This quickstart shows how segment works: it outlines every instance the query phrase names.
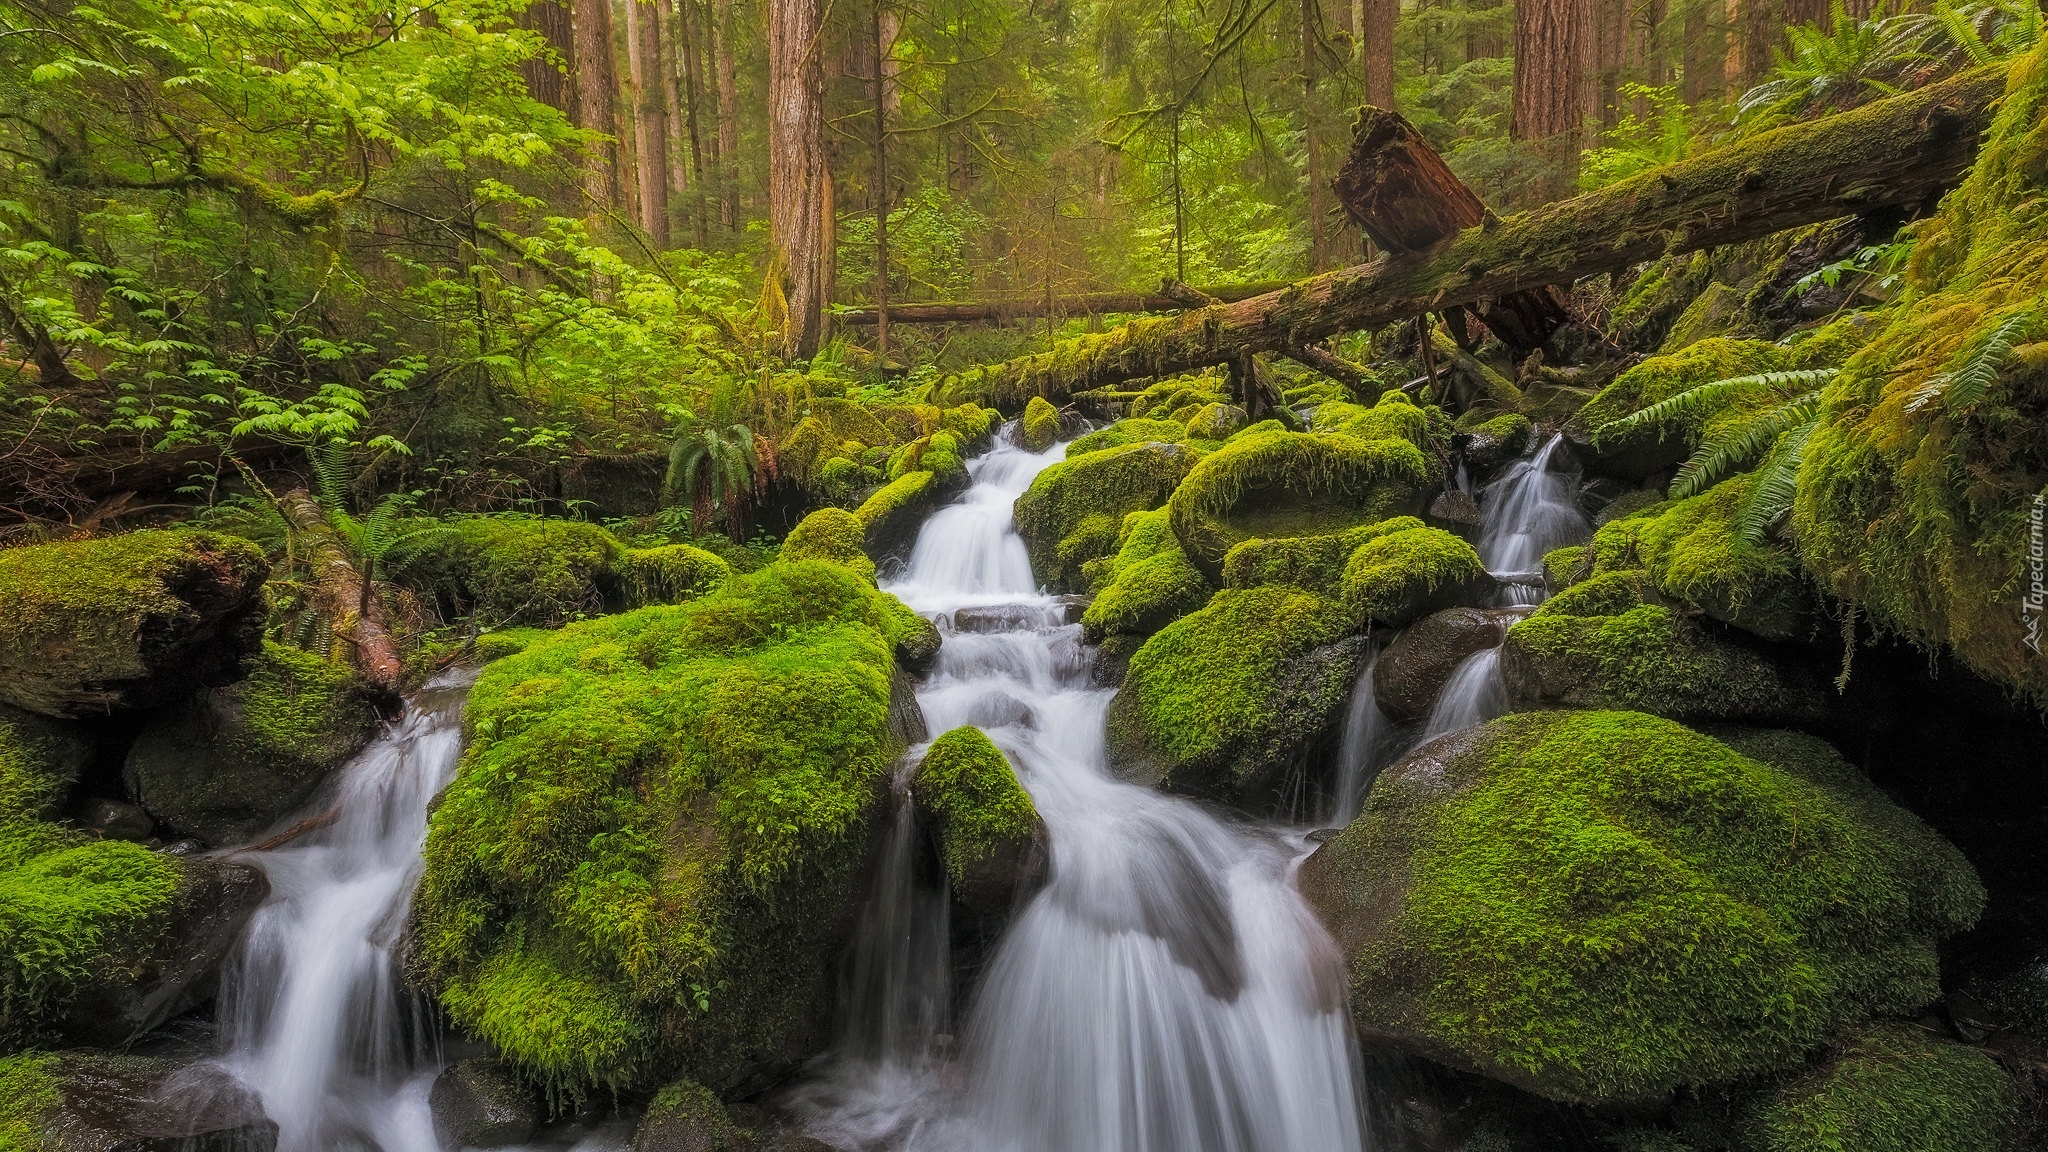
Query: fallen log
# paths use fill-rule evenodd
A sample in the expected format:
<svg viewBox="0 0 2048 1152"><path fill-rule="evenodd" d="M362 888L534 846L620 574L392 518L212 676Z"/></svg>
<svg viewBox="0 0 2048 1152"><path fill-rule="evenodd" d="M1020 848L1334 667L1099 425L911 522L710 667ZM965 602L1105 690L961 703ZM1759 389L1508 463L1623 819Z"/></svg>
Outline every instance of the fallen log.
<svg viewBox="0 0 2048 1152"><path fill-rule="evenodd" d="M353 645L358 673L391 704L399 700L404 667L385 617L383 605L350 558L319 504L302 489L295 489L278 498L279 512L308 545L308 561L336 634Z"/></svg>
<svg viewBox="0 0 2048 1152"><path fill-rule="evenodd" d="M1049 304L1051 313L1062 316L1143 313L1176 311L1218 302L1238 301L1273 292L1289 285L1291 281L1271 281L1198 289L1169 282L1158 293L1106 292L1054 297ZM888 320L892 324L986 323L1047 316L1049 302L1041 296L994 301L889 305ZM859 326L874 326L878 320L876 308L843 310L833 315L838 323Z"/></svg>
<svg viewBox="0 0 2048 1152"><path fill-rule="evenodd" d="M1233 362L1248 353L1283 352L1347 332L1621 269L1665 255L1757 239L1785 229L1880 209L1923 210L1955 183L1973 160L1992 104L2005 90L2005 68L1990 67L1815 121L1789 125L1574 198L1466 229L1449 242L1428 252L1386 255L1361 265L1308 278L1277 292L1164 317L1136 320L1107 332L1066 340L1048 351L957 374L942 381L941 395L1016 410L1036 394L1061 403L1073 393L1139 377L1161 377Z"/></svg>

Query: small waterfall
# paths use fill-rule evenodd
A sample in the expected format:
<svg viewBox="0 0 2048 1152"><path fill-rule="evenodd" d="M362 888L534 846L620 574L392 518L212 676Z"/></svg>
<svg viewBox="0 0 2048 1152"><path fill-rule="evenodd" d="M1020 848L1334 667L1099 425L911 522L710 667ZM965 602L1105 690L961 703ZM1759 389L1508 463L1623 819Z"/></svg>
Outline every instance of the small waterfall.
<svg viewBox="0 0 2048 1152"><path fill-rule="evenodd" d="M1379 770L1390 761L1389 753L1400 751L1398 733L1392 720L1386 716L1377 703L1375 677L1380 652L1376 645L1368 654L1352 689L1338 753L1336 783L1332 808L1324 822L1328 826L1344 826L1359 813L1366 790Z"/></svg>
<svg viewBox="0 0 2048 1152"><path fill-rule="evenodd" d="M885 1051L857 1030L844 1034L835 1057L790 1099L814 1133L844 1148L943 1152L1350 1152L1365 1143L1340 956L1288 881L1305 844L1280 830L1227 824L1196 804L1113 779L1104 764L1104 713L1113 693L1089 686L1086 651L1056 600L1039 594L1010 518L1010 503L1061 450L1035 455L1000 446L971 465L975 487L925 525L895 593L948 631L938 664L918 695L934 734L962 724L980 725L1005 752L1052 834L1050 879L1008 928L974 996L962 1042L951 1049L933 1036L921 1052ZM916 1021L929 989L870 968L866 1012ZM875 935L922 932L898 913L918 896L899 887L893 908L870 907ZM1001 631L952 630L953 616L967 608L1000 609Z"/></svg>
<svg viewBox="0 0 2048 1152"><path fill-rule="evenodd" d="M1576 503L1576 484L1573 474L1551 470L1552 457L1563 443L1563 436L1554 434L1530 456L1517 461L1487 488L1480 499L1483 525L1477 552L1487 569L1504 580L1500 602L1505 605L1534 605L1543 600L1541 562L1549 551L1583 540L1591 529Z"/></svg>
<svg viewBox="0 0 2048 1152"><path fill-rule="evenodd" d="M466 678L444 677L420 693L405 717L341 772L329 822L275 849L246 856L265 870L275 894L250 923L238 956L224 976L220 1001L225 1067L256 1093L279 1128L278 1152L374 1149L383 1152L439 1152L426 1097L439 1059L433 1025L402 985L396 955L419 873L430 802L452 777L461 751L460 710L468 688Z"/></svg>
<svg viewBox="0 0 2048 1152"><path fill-rule="evenodd" d="M1508 704L1506 686L1500 671L1501 648L1493 647L1475 653L1459 663L1445 683L1422 733L1415 741L1416 746L1447 734L1487 721L1506 712Z"/></svg>

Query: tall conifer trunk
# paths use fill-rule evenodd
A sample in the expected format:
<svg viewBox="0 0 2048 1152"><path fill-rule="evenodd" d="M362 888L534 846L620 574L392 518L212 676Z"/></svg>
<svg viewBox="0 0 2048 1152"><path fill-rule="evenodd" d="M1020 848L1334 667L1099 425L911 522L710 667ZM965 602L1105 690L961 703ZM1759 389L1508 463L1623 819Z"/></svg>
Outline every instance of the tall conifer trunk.
<svg viewBox="0 0 2048 1152"><path fill-rule="evenodd" d="M1356 16L1361 44L1362 68L1366 103L1389 109L1394 107L1394 35L1400 0L1357 0Z"/></svg>
<svg viewBox="0 0 2048 1152"><path fill-rule="evenodd" d="M738 137L737 89L732 0L714 0L714 21L713 34L719 119L717 139L720 164L721 204L722 223L729 230L738 231L741 202L737 165Z"/></svg>
<svg viewBox="0 0 2048 1152"><path fill-rule="evenodd" d="M824 308L829 284L831 187L824 146L822 102L823 79L821 13L818 0L770 0L768 27L768 92L770 235L789 313L782 333L786 352L803 359L816 352L824 337Z"/></svg>
<svg viewBox="0 0 2048 1152"><path fill-rule="evenodd" d="M1517 140L1545 142L1540 150L1546 170L1538 180L1537 195L1549 199L1563 194L1574 184L1584 118L1592 111L1597 43L1595 0L1521 0L1515 6L1515 51L1510 136Z"/></svg>
<svg viewBox="0 0 2048 1152"><path fill-rule="evenodd" d="M628 21L629 67L635 101L633 124L638 179L639 223L659 251L669 246L669 215L670 163L667 100L661 60L661 8L651 0L626 0Z"/></svg>
<svg viewBox="0 0 2048 1152"><path fill-rule="evenodd" d="M586 190L597 206L608 209L620 206L623 192L623 159L619 143L622 133L617 101L618 83L613 52L611 12L608 0L574 0L575 75L581 127L605 134L609 138L595 145L586 176Z"/></svg>

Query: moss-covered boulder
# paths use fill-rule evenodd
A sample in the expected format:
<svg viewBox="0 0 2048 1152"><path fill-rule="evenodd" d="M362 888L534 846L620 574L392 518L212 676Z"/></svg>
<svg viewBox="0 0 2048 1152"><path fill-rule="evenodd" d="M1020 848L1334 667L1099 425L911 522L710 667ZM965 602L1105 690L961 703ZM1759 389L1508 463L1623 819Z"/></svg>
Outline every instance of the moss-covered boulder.
<svg viewBox="0 0 2048 1152"><path fill-rule="evenodd" d="M1610 521L1595 532L1593 575L1626 567L1642 567L1663 596L1700 609L1709 617L1771 640L1807 639L1816 631L1819 617L1811 583L1789 545L1771 540L1753 541L1742 535L1737 518L1754 480L1739 475L1694 498L1651 507Z"/></svg>
<svg viewBox="0 0 2048 1152"><path fill-rule="evenodd" d="M523 516L464 516L409 524L384 561L390 578L435 606L443 618L471 617L487 626L514 623L552 625L577 616L685 600L714 588L730 576L730 565L715 555L687 544L629 550L601 526L580 521Z"/></svg>
<svg viewBox="0 0 2048 1152"><path fill-rule="evenodd" d="M1528 452L1535 438L1535 426L1527 416L1517 413L1506 413L1482 421L1469 428L1460 429L1451 442L1473 480L1483 484Z"/></svg>
<svg viewBox="0 0 2048 1152"><path fill-rule="evenodd" d="M1249 424L1249 419L1243 409L1233 405L1218 403L1204 405L1185 424L1187 438L1201 440L1226 440Z"/></svg>
<svg viewBox="0 0 2048 1152"><path fill-rule="evenodd" d="M685 1080L666 1086L654 1096L634 1133L630 1152L755 1152L758 1142L756 1134L736 1123L715 1093L693 1081Z"/></svg>
<svg viewBox="0 0 2048 1152"><path fill-rule="evenodd" d="M1066 457L1070 459L1088 453L1110 448L1150 442L1174 443L1186 439L1186 425L1172 421L1130 417L1075 438L1067 446Z"/></svg>
<svg viewBox="0 0 2048 1152"><path fill-rule="evenodd" d="M1398 628L1444 607L1486 604L1497 586L1469 542L1441 529L1417 525L1379 535L1361 544L1346 560L1340 587L1341 599L1357 618Z"/></svg>
<svg viewBox="0 0 2048 1152"><path fill-rule="evenodd" d="M921 621L843 564L784 560L686 605L645 609L567 627L484 669L467 704L468 751L430 821L414 928L417 974L457 1024L561 1098L648 1087L680 1074L725 1089L752 1073L790 1067L810 1051L830 1013L829 961L843 948L889 766L917 733L906 732L893 650Z"/></svg>
<svg viewBox="0 0 2048 1152"><path fill-rule="evenodd" d="M1166 503L1190 468L1195 454L1182 444L1147 442L1082 454L1043 469L1014 504L1015 523L1028 548L1039 581L1068 591L1086 588L1085 564L1116 552L1123 519L1128 513L1155 509Z"/></svg>
<svg viewBox="0 0 2048 1152"><path fill-rule="evenodd" d="M1363 545L1382 536L1425 527L1418 518L1403 516L1361 525L1328 534L1245 540L1233 546L1225 556L1222 575L1224 587L1239 589L1282 584L1307 590L1332 599L1342 598L1344 573L1349 559Z"/></svg>
<svg viewBox="0 0 2048 1152"><path fill-rule="evenodd" d="M875 565L865 551L866 526L854 513L838 508L824 508L810 513L791 530L784 540L779 555L786 560L823 560L851 567L872 579L875 573Z"/></svg>
<svg viewBox="0 0 2048 1152"><path fill-rule="evenodd" d="M1057 441L1060 428L1060 418L1058 409L1042 397L1034 396L1026 406L1020 420L1018 433L1021 444L1030 452L1042 452L1050 448Z"/></svg>
<svg viewBox="0 0 2048 1152"><path fill-rule="evenodd" d="M1099 589L1085 610L1081 621L1085 642L1099 645L1112 636L1145 637L1205 605L1214 590L1186 558L1167 522L1167 511L1163 509L1126 514L1119 536L1119 547L1114 556L1087 566L1087 572Z"/></svg>
<svg viewBox="0 0 2048 1152"><path fill-rule="evenodd" d="M242 658L258 644L264 609L259 593L269 568L259 548L240 538L204 532L145 530L91 540L0 549L0 585L7 605L0 613L0 702L52 717L103 715L111 710L152 707L179 700L200 686L233 680Z"/></svg>
<svg viewBox="0 0 2048 1152"><path fill-rule="evenodd" d="M278 1131L256 1094L220 1067L161 1058L90 1051L31 1052L0 1058L0 1147L12 1152L132 1152L173 1148L194 1152L275 1147Z"/></svg>
<svg viewBox="0 0 2048 1152"><path fill-rule="evenodd" d="M1379 776L1362 815L1303 865L1301 888L1350 961L1352 1014L1363 1032L1557 1100L1607 1105L1656 1101L1683 1086L1729 1082L1793 1069L1831 1035L1872 1015L1910 1014L1939 996L1937 942L1975 922L1984 894L1972 870L1950 844L1887 799L1819 740L1785 733L1730 734L1731 744L1638 712L1514 714L1427 744Z"/></svg>
<svg viewBox="0 0 2048 1152"><path fill-rule="evenodd" d="M1351 634L1350 619L1340 605L1295 587L1269 586L1218 592L1205 608L1171 624L1149 638L1133 657L1108 715L1108 759L1118 776L1255 810L1272 806L1291 782L1318 767L1333 748L1348 697L1364 654L1365 640Z"/></svg>
<svg viewBox="0 0 2048 1152"><path fill-rule="evenodd" d="M1845 1043L1818 1067L1772 1090L1751 1105L1741 1127L1745 1152L2005 1152L2016 1147L2021 1124L2021 1100L2015 1081L1987 1052L1957 1044L1911 1024L1889 1023L1875 1026Z"/></svg>
<svg viewBox="0 0 2048 1152"><path fill-rule="evenodd" d="M1278 429L1246 431L1195 465L1169 501L1172 526L1191 562L1211 581L1221 583L1223 562L1232 547L1245 540L1334 534L1344 529L1421 511L1430 474L1420 450L1408 440L1391 437L1366 441L1350 435L1295 433Z"/></svg>
<svg viewBox="0 0 2048 1152"><path fill-rule="evenodd" d="M934 740L912 777L911 789L919 814L933 833L956 900L979 915L1000 915L1043 880L1047 862L1048 833L1003 753L979 729L961 726Z"/></svg>
<svg viewBox="0 0 2048 1152"><path fill-rule="evenodd" d="M1828 719L1830 692L1818 668L1796 649L1768 646L1710 630L1664 604L1648 602L1638 574L1612 572L1568 589L1507 630L1500 664L1513 708L1622 708L1689 720L1813 726Z"/></svg>
<svg viewBox="0 0 2048 1152"><path fill-rule="evenodd" d="M1673 467L1686 459L1699 437L1710 429L1714 413L1693 413L1674 428L1642 427L1594 436L1604 426L1700 384L1786 368L1786 350L1766 341L1713 337L1668 354L1649 357L1620 374L1566 423L1564 431L1574 455L1594 474L1636 479ZM1759 399L1771 395L1760 388Z"/></svg>
<svg viewBox="0 0 2048 1152"><path fill-rule="evenodd" d="M130 752L123 771L127 789L158 823L216 846L245 842L300 809L332 771L351 759L378 731L374 694L347 667L306 651L267 642L246 665L248 675L228 687L208 690L145 727Z"/></svg>
<svg viewBox="0 0 2048 1152"><path fill-rule="evenodd" d="M874 492L856 508L853 514L863 525L866 552L874 558L905 554L913 544L923 520L942 503L948 492L931 471L913 471L902 474Z"/></svg>

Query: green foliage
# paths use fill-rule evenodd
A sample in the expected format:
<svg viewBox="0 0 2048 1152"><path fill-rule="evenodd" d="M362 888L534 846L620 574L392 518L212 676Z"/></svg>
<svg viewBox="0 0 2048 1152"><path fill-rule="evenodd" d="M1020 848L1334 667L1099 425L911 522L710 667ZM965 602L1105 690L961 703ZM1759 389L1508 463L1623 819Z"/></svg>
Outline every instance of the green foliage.
<svg viewBox="0 0 2048 1152"><path fill-rule="evenodd" d="M1664 596L1702 608L1707 615L1772 639L1802 639L1814 626L1814 606L1808 579L1788 545L1761 541L1744 530L1744 515L1756 502L1754 488L1767 482L1771 474L1763 472L1726 481L1704 494L1614 520L1597 530L1593 545L1598 573L1641 566Z"/></svg>
<svg viewBox="0 0 2048 1152"><path fill-rule="evenodd" d="M1603 447L1643 442L1679 432L1691 443L1712 430L1717 416L1748 404L1777 398L1776 384L1812 383L1807 376L1782 377L1784 350L1767 342L1714 337L1694 343L1676 352L1650 357L1624 372L1573 416L1573 422L1589 430L1599 429ZM1631 418L1645 412L1654 412L1630 423Z"/></svg>
<svg viewBox="0 0 2048 1152"><path fill-rule="evenodd" d="M0 1148L13 1152L33 1152L43 1146L45 1125L61 1103L58 1081L51 1071L57 1058L49 1053L30 1051L0 1058L0 1111Z"/></svg>
<svg viewBox="0 0 2048 1152"><path fill-rule="evenodd" d="M932 820L947 872L956 888L970 885L972 869L1001 853L1029 846L1039 819L1030 797L1017 782L1013 770L1001 751L977 728L961 726L942 735L932 743L912 778L912 789L920 810Z"/></svg>
<svg viewBox="0 0 2048 1152"><path fill-rule="evenodd" d="M1595 190L1650 169L1685 158L1691 152L1696 131L1695 113L1683 102L1675 85L1657 86L1632 82L1621 85L1620 96L1634 105L1642 105L1646 111L1639 113L1632 108L1622 114L1615 126L1602 134L1600 145L1583 152L1577 184L1582 192Z"/></svg>
<svg viewBox="0 0 2048 1152"><path fill-rule="evenodd" d="M1449 1058L1562 1101L1654 1102L1680 1086L1725 1082L1793 1068L1838 1029L1874 1014L1910 1014L1939 995L1936 943L1975 922L1984 892L1954 847L1883 796L1822 742L1792 733L1729 733L1727 743L1638 712L1524 713L1496 720L1440 752L1435 762L1381 777L1362 816L1324 851L1303 882L1350 949L1353 1007L1363 1025L1407 1033Z"/></svg>
<svg viewBox="0 0 2048 1152"><path fill-rule="evenodd" d="M841 904L854 898L878 789L901 744L888 725L893 646L906 637L906 610L842 564L778 562L684 606L651 608L566 627L485 668L468 703L469 750L431 820L416 916L422 973L454 1020L564 1099L600 1088L629 1089L680 1069L704 1082L722 1083L759 1059L792 1059L823 998Z"/></svg>
<svg viewBox="0 0 2048 1152"><path fill-rule="evenodd" d="M1992 1152L2015 1147L2020 1125L2020 1098L2013 1079L1990 1054L1939 1038L1916 1025L1889 1023L1873 1027L1848 1042L1821 1067L1775 1089L1750 1109L1748 1146L1762 1152Z"/></svg>
<svg viewBox="0 0 2048 1152"><path fill-rule="evenodd" d="M695 1081L682 1080L662 1088L649 1104L635 1135L636 1143L657 1148L680 1146L703 1152L748 1152L757 1145L755 1134L735 1123L715 1093Z"/></svg>

